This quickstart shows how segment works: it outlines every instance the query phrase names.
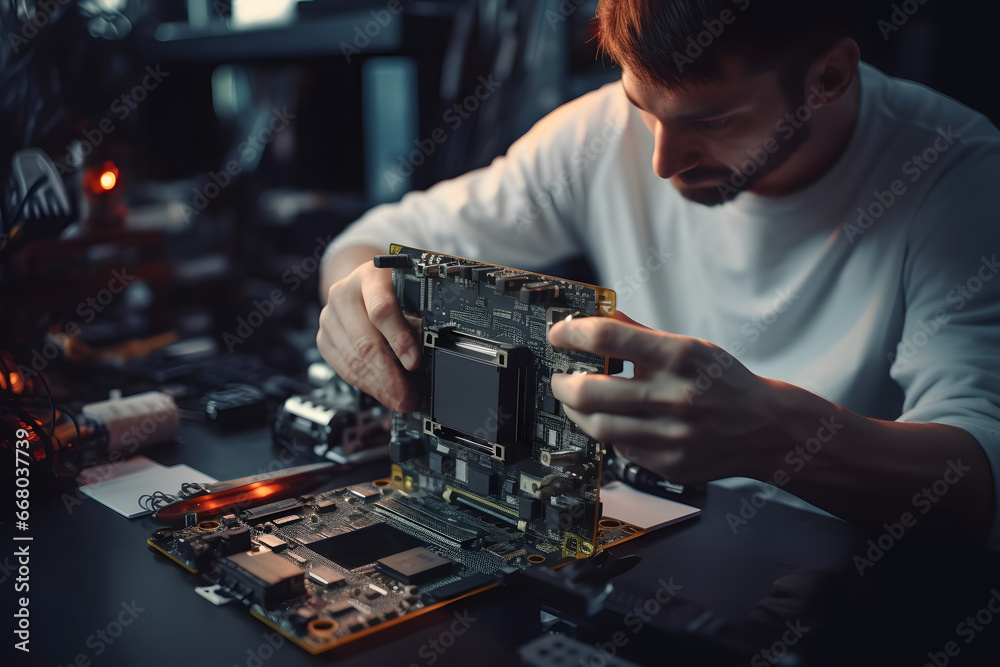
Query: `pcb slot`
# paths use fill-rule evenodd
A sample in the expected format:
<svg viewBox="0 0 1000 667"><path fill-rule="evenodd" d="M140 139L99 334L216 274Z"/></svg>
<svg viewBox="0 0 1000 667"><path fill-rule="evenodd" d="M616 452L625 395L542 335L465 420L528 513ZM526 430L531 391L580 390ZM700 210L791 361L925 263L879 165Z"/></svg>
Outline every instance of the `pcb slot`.
<svg viewBox="0 0 1000 667"><path fill-rule="evenodd" d="M473 532L451 526L446 523L423 514L388 498L376 504L376 509L395 516L419 527L433 534L446 541L452 547L457 546L463 549L471 549L479 547L482 541L480 536Z"/></svg>
<svg viewBox="0 0 1000 667"><path fill-rule="evenodd" d="M422 502L403 496L399 498L388 499L409 510L429 517L430 519L445 523L448 527L452 527L467 532L474 534L480 537L484 537L488 534L483 528L468 521L453 518L452 516L445 517L433 508L427 506Z"/></svg>
<svg viewBox="0 0 1000 667"><path fill-rule="evenodd" d="M498 443L491 442L441 425L429 419L424 419L424 433L434 436L449 443L465 447L479 453L485 454L501 462L506 462L508 454L507 447Z"/></svg>
<svg viewBox="0 0 1000 667"><path fill-rule="evenodd" d="M446 502L463 505L503 520L515 526L519 523L516 511L457 488L448 486L442 497Z"/></svg>

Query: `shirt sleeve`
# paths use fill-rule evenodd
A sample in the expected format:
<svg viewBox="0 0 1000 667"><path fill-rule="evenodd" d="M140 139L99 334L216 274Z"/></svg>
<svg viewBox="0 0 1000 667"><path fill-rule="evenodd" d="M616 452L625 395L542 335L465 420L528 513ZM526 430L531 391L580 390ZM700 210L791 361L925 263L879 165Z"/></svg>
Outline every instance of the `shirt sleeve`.
<svg viewBox="0 0 1000 667"><path fill-rule="evenodd" d="M933 185L910 228L903 270L904 327L889 374L905 390L903 412L897 421L948 424L965 430L977 440L987 455L994 482L994 519L990 535L990 546L1000 547L1000 339L1000 209L996 204L997 176L1000 172L1000 142L995 138L975 144L960 161L942 170L943 176Z"/></svg>
<svg viewBox="0 0 1000 667"><path fill-rule="evenodd" d="M613 151L590 152L587 146L597 140L621 141L621 127L627 120L627 105L616 82L588 94L551 112L488 166L439 183L424 191L410 192L397 203L377 206L353 223L326 248L324 263L345 247L365 245L388 248L390 242L520 268L539 268L585 252L585 244L581 241L578 222L585 218L589 176L595 172L592 162L610 155Z"/></svg>

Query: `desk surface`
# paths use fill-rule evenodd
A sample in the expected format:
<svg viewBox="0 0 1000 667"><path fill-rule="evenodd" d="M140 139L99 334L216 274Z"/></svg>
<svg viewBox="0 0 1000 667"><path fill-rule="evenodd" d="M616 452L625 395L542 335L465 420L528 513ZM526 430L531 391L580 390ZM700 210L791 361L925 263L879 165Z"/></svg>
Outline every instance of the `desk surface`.
<svg viewBox="0 0 1000 667"><path fill-rule="evenodd" d="M158 525L151 517L127 520L86 496L33 499L30 573L31 657L11 649L11 615L5 612L4 653L16 656L16 664L45 665L289 665L518 665L517 648L540 634L539 600L494 589L315 657L280 638L238 602L217 608L195 593L196 578L147 549L145 540ZM979 615L979 632L958 623L986 608L1000 582L1000 568L988 555L941 543L912 543L904 538L860 577L852 557L866 554L868 535L847 523L773 503L764 504L750 520L733 532L728 515L740 513L742 494L712 485L696 503L704 510L701 516L611 549L613 555L639 554L643 561L620 580L655 591L661 578L683 587L678 595L740 623L751 617L773 621L775 642L781 638L784 622L798 620L797 597L824 613L829 623L812 633L829 664L898 664L924 665L930 652L952 664L1000 664L997 638L1000 623L986 623L988 611ZM302 462L284 461L266 433L223 434L198 424L183 426L181 443L144 452L165 465L185 463L221 480ZM458 614L471 624L448 649L438 653L429 642L448 633ZM343 482L383 477L387 463L375 463L347 472ZM0 573L9 610L16 567L12 547ZM669 646L661 654L641 656L642 664L668 664ZM955 642L956 658L944 654L948 641ZM5 543L11 544L9 525L4 525ZM820 580L827 584L803 593ZM755 664L771 664L762 655Z"/></svg>

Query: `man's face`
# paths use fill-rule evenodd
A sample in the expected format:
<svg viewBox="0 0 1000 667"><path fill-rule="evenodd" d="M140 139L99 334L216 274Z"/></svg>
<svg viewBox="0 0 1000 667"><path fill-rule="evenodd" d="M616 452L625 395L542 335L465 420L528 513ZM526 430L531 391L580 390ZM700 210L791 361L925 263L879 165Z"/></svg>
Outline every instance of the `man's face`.
<svg viewBox="0 0 1000 667"><path fill-rule="evenodd" d="M638 109L655 142L652 166L655 173L662 178L668 178L685 198L706 205L718 205L735 197L739 192L752 190L759 186L768 191L780 190L780 183L784 176L779 170L801 147L810 134L810 124L801 122L818 107L815 100L791 101L781 87L777 71L749 75L739 65L733 65L727 82L678 91L672 91L641 83L625 71L622 77L622 84L628 98Z"/></svg>

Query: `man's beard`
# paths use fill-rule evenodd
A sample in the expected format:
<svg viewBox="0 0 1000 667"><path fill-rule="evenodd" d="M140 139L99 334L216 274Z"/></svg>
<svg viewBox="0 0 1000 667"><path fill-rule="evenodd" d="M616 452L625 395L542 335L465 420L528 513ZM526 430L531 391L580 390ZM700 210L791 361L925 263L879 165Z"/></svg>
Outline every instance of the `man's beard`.
<svg viewBox="0 0 1000 667"><path fill-rule="evenodd" d="M718 206L734 199L741 193L753 189L762 179L775 171L788 161L802 146L811 134L811 125L807 123L798 128L791 126L795 132L787 139L774 134L770 137L778 146L777 151L769 152L763 148L769 141L762 142L758 148L761 153L767 156L762 165L753 160L749 152L744 153L746 158L741 165L734 165L736 170L720 167L696 167L675 177L682 182L687 181L694 183L715 180L713 185L688 188L675 184L679 193L686 199L707 206ZM757 169L751 174L747 174L741 167L751 165ZM792 113L802 105L791 106Z"/></svg>

